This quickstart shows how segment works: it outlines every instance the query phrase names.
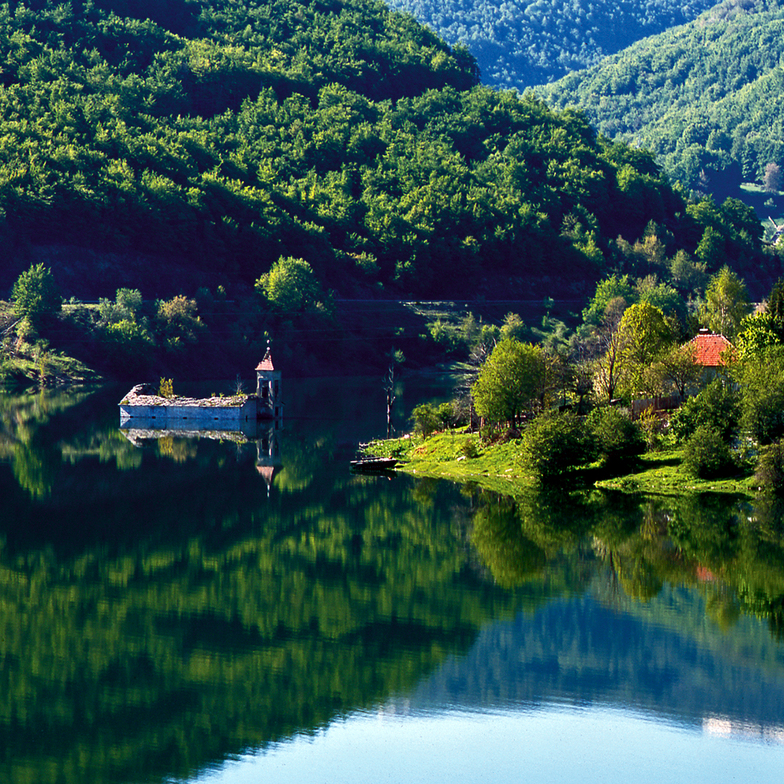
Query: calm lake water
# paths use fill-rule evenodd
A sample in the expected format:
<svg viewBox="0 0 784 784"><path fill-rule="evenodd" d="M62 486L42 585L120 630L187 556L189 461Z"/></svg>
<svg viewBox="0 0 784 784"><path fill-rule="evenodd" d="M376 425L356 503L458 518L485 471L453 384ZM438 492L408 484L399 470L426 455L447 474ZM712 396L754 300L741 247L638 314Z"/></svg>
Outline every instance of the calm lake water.
<svg viewBox="0 0 784 784"><path fill-rule="evenodd" d="M125 388L65 394L0 395L0 781L15 784L98 784L310 782L712 782L780 782L784 762L784 516L776 506L713 498L644 499L594 492L576 496L532 491L514 499L431 480L352 476L347 467L358 442L385 433L385 403L379 379L287 382L287 416L282 430L219 438L119 430L117 404ZM443 379L401 384L395 413L401 426L414 404L446 393Z"/></svg>

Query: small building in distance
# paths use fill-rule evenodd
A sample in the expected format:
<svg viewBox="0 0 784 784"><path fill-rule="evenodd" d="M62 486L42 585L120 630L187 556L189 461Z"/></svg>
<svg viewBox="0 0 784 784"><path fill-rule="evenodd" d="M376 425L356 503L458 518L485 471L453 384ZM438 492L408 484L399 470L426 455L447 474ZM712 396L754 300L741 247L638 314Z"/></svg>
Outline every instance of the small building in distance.
<svg viewBox="0 0 784 784"><path fill-rule="evenodd" d="M703 328L686 346L693 347L694 353L693 359L695 363L703 368L702 383L707 383L714 379L726 362L726 352L734 348L733 344L723 335Z"/></svg>
<svg viewBox="0 0 784 784"><path fill-rule="evenodd" d="M666 411L672 411L680 407L688 396L696 394L707 384L717 377L724 366L729 354L735 347L725 336L703 328L696 336L682 346L691 351L691 358L695 365L702 369L698 380L684 382L683 394L677 390L668 395L646 398L635 399L631 401L630 408L632 419L635 419L646 410L661 414Z"/></svg>

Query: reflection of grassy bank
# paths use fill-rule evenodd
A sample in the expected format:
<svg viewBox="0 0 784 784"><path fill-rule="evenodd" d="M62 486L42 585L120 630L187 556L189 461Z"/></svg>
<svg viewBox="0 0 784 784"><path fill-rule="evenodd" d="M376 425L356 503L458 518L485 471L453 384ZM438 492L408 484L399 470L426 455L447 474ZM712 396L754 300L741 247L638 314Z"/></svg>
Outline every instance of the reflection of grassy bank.
<svg viewBox="0 0 784 784"><path fill-rule="evenodd" d="M372 441L368 451L375 455L397 457L402 463L401 470L420 476L443 478L458 482L471 482L485 488L512 494L535 485L535 479L526 472L519 459L520 442L514 440L487 446L480 443L479 435L453 430L436 434L426 439L413 435L387 441ZM597 463L576 470L563 478L570 488L597 487L628 492L661 495L712 492L750 495L757 489L753 476L740 475L725 479L696 479L688 474L682 464L683 453L682 449L665 449L625 461L622 466L623 473L608 470Z"/></svg>

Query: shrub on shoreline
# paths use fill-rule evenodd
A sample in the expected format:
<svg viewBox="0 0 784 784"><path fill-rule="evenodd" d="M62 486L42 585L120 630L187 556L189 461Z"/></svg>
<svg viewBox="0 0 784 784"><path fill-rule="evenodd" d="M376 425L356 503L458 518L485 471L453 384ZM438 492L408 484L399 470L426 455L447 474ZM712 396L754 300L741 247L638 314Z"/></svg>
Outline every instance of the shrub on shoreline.
<svg viewBox="0 0 784 784"><path fill-rule="evenodd" d="M759 484L761 490L780 496L784 494L784 441L779 441L764 448L760 455L755 474L755 479Z"/></svg>
<svg viewBox="0 0 784 784"><path fill-rule="evenodd" d="M684 451L683 465L687 472L694 477L705 479L725 476L733 471L735 466L731 451L721 432L715 428L708 425L700 425L687 440Z"/></svg>
<svg viewBox="0 0 784 784"><path fill-rule="evenodd" d="M587 425L596 440L596 447L606 464L615 465L624 459L638 455L645 451L645 441L640 427L618 408L612 407L602 407L594 410L587 416Z"/></svg>
<svg viewBox="0 0 784 784"><path fill-rule="evenodd" d="M592 461L595 457L596 449L594 439L587 426L586 422L571 412L560 412L551 411L537 417L524 431L521 444L520 459L525 468L542 481L551 480L568 471Z"/></svg>

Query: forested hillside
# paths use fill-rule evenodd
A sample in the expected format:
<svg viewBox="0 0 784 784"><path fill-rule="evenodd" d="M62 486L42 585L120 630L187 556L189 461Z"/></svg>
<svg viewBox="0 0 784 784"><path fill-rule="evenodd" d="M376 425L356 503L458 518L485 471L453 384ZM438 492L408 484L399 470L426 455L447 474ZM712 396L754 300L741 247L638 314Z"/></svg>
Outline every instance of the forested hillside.
<svg viewBox="0 0 784 784"><path fill-rule="evenodd" d="M474 292L483 279L551 279L554 291L581 289L613 265L617 236L634 242L651 221L661 225L668 255L696 250L706 225L665 182L648 154L600 140L576 113L554 114L538 100L478 87L474 62L464 49L452 50L412 19L360 0L332 4L318 0L259 4L172 1L164 5L103 2L94 5L10 4L2 6L0 32L0 204L5 255L1 285L7 289L42 246L77 249L51 256L54 275L65 295L112 296L118 284L142 289L144 296L193 292L199 285L251 285L280 257L305 258L322 284L346 292L380 286L416 293ZM758 248L752 235L733 247L741 222L723 227L728 243L721 262L750 264Z"/></svg>
<svg viewBox="0 0 784 784"><path fill-rule="evenodd" d="M389 14L373 3L324 4L320 3L218 4L174 0L170 3L10 4L0 9L0 59L3 71L0 93L0 194L6 249L27 241L75 244L110 251L133 250L187 259L175 276L193 276L194 267L230 278L262 272L289 245L319 255L309 247L330 246L324 226L300 196L300 189L315 197L322 177L331 180L323 187L344 192L356 187L340 172L352 125L351 155L374 159L379 145L370 128L383 111L372 103L421 93L432 87L468 88L476 82L473 63L464 51L453 54L441 41L409 19Z"/></svg>
<svg viewBox="0 0 784 784"><path fill-rule="evenodd" d="M409 12L452 44L465 44L476 58L485 84L521 90L558 79L573 70L585 68L647 36L653 35L691 20L714 4L714 0L686 0L679 4L671 0L654 0L646 4L635 0L577 2L573 0L507 0L500 2L453 0L446 3L429 0L388 0L391 7Z"/></svg>
<svg viewBox="0 0 784 784"><path fill-rule="evenodd" d="M556 107L579 105L602 133L640 145L656 152L668 175L688 188L725 195L736 192L741 182L761 182L767 175L768 195L778 199L780 177L771 177L784 163L784 111L781 100L784 77L781 61L781 42L784 35L784 11L774 2L754 4L730 2L721 4L692 23L638 43L583 73L575 73L540 91Z"/></svg>

